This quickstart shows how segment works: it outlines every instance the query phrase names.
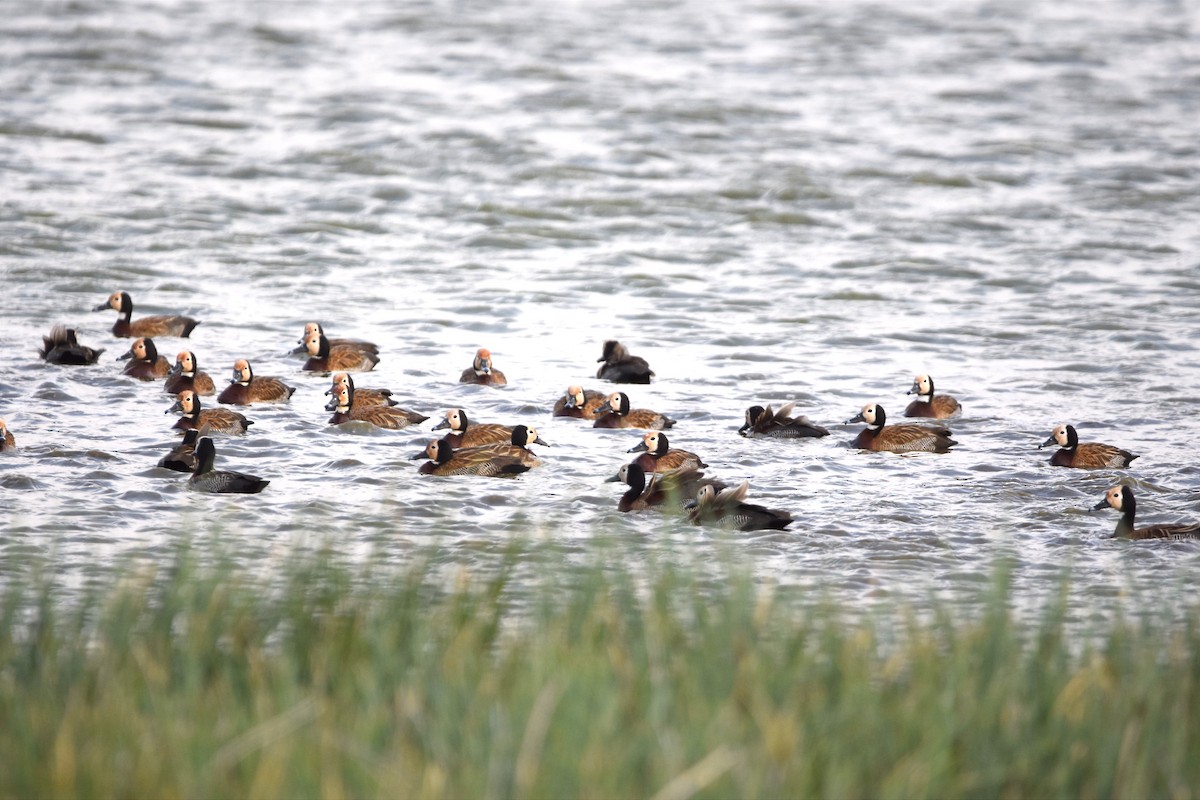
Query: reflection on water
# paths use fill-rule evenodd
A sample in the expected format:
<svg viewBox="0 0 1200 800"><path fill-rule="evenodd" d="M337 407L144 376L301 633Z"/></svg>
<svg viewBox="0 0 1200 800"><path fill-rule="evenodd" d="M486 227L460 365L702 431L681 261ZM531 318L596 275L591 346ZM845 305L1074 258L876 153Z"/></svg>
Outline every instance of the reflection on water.
<svg viewBox="0 0 1200 800"><path fill-rule="evenodd" d="M1197 156L1194 125L1200 62L1182 7L1130 3L744 6L680 3L362 4L213 5L27 4L4 29L0 259L8 300L0 310L0 408L20 446L0 459L6 525L0 574L18 571L32 553L50 553L65 574L92 574L125 553L153 555L183 534L224 532L254 561L323 535L394 560L435 541L449 562L485 567L513 536L529 534L577 548L622 539L636 558L718 546L728 538L662 515L618 515L613 475L638 435L550 417L550 406L570 383L611 392L593 377L603 340L618 337L657 371L653 385L626 387L633 402L677 418L671 443L700 454L720 478L751 481L751 499L797 516L790 532L744 536L745 555L765 580L800 584L854 603L974 593L1000 556L1014 559L1015 581L1032 607L1057 588L1060 569L1074 566L1077 608L1134 610L1145 591L1196 579L1195 545L1103 541L1116 519L1086 510L1124 473L1051 469L1036 447L1058 422L1134 452L1140 516L1157 522L1200 517L1191 417L1200 385ZM218 464L271 479L256 498L201 497L153 464L174 442L162 387L121 377L111 315L89 310L118 288L133 294L136 315L183 312L202 321L190 339L160 342L169 358L185 343L218 378L240 357L298 387L289 405L251 407L252 434L218 441ZM304 373L288 351L311 319L382 345L382 363L359 383L391 388L402 405L433 416L460 406L475 420L534 424L552 445L546 466L512 482L421 478L408 456L422 448L432 422L400 432L326 425L326 377ZM965 409L950 425L961 445L944 456L863 454L847 447L859 428L839 424L872 400L898 418L914 373L929 372ZM735 435L747 405L792 402L833 435L799 442L749 441ZM35 357L41 336L58 322L78 326L83 342L108 350L95 367L50 367ZM503 390L461 385L456 379L482 345L511 381Z"/></svg>

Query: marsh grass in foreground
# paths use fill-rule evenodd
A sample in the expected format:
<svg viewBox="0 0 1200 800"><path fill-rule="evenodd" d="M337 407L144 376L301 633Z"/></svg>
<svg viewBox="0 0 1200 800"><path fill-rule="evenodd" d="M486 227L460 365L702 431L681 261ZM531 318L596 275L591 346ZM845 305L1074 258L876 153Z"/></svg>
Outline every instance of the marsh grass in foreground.
<svg viewBox="0 0 1200 800"><path fill-rule="evenodd" d="M1037 624L1020 623L1006 610L1010 591L1001 569L986 609L963 613L947 607L923 621L901 610L870 614L790 603L786 591L759 588L732 568L720 582L678 568L542 565L539 586L509 586L522 552L490 578L451 585L428 564L403 569L362 566L332 558L297 558L266 584L252 572L227 564L201 566L185 547L158 572L132 566L108 584L63 601L53 580L35 578L8 586L0 608L0 797L645 797L1194 796L1200 780L1198 629L1115 622L1081 643L1068 641L1061 613L1051 609Z"/></svg>

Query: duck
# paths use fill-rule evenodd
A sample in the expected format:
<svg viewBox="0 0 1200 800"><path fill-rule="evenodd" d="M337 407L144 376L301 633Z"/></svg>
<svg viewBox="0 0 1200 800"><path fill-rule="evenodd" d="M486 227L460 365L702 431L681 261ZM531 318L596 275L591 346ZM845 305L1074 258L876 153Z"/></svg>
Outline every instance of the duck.
<svg viewBox="0 0 1200 800"><path fill-rule="evenodd" d="M334 384L331 390L333 397L325 408L336 413L329 419L329 424L340 424L352 420L366 422L380 428L398 430L427 420L428 416L401 408L383 405L359 406L356 399L356 394L352 382Z"/></svg>
<svg viewBox="0 0 1200 800"><path fill-rule="evenodd" d="M379 347L375 343L356 338L330 337L326 334L320 322L310 322L305 325L303 334L298 341L299 345L290 352L295 355L307 355L307 339L313 334L326 335L331 347L344 347L375 355L379 355Z"/></svg>
<svg viewBox="0 0 1200 800"><path fill-rule="evenodd" d="M618 512L639 511L672 502L682 508L696 493L702 485L711 485L719 489L725 488L725 484L715 479L705 478L702 470L686 469L670 473L652 473L648 476L645 470L635 461L622 466L617 474L605 482L623 482L629 487L618 502Z"/></svg>
<svg viewBox="0 0 1200 800"><path fill-rule="evenodd" d="M961 405L955 398L949 395L934 395L934 381L929 375L921 374L916 376L907 395L917 395L916 399L909 403L904 412L906 417L918 417L942 419L949 418L961 412Z"/></svg>
<svg viewBox="0 0 1200 800"><path fill-rule="evenodd" d="M737 430L740 435L747 438L780 438L784 439L821 437L829 435L828 430L811 422L807 416L790 417L796 403L790 402L781 407L776 413L769 404L766 408L757 405L747 408L745 415L745 423Z"/></svg>
<svg viewBox="0 0 1200 800"><path fill-rule="evenodd" d="M191 389L180 392L175 403L163 413L181 412L182 416L171 428L184 431L190 428L206 428L212 433L243 434L253 422L241 414L224 408L202 409L199 396Z"/></svg>
<svg viewBox="0 0 1200 800"><path fill-rule="evenodd" d="M649 384L655 375L644 358L631 355L625 346L616 340L607 340L603 346L602 356L596 362L604 362L597 372L596 378L618 383Z"/></svg>
<svg viewBox="0 0 1200 800"><path fill-rule="evenodd" d="M191 351L185 351L178 352L175 363L171 368L164 386L164 391L175 395L186 389L190 389L201 395L215 395L215 385L213 379L205 372L198 370L195 354Z"/></svg>
<svg viewBox="0 0 1200 800"><path fill-rule="evenodd" d="M170 373L171 365L165 357L159 355L155 344L152 338L145 337L135 339L126 353L118 357L117 361L124 360L130 360L123 370L123 374L145 381L150 381L164 378Z"/></svg>
<svg viewBox="0 0 1200 800"><path fill-rule="evenodd" d="M105 350L104 348L96 349L80 344L77 340L76 330L60 324L53 327L48 335L43 336L43 347L38 354L48 363L63 365L87 365L94 364Z"/></svg>
<svg viewBox="0 0 1200 800"><path fill-rule="evenodd" d="M1089 469L1110 468L1125 468L1130 466L1131 461L1139 456L1111 445L1100 443L1080 443L1076 429L1070 424L1061 424L1054 429L1049 437L1039 447L1039 449L1058 443L1060 449L1055 452L1050 460L1050 465Z"/></svg>
<svg viewBox="0 0 1200 800"><path fill-rule="evenodd" d="M471 384L497 386L507 385L507 381L503 372L493 368L491 352L485 348L479 348L474 358L472 366L464 370L458 382Z"/></svg>
<svg viewBox="0 0 1200 800"><path fill-rule="evenodd" d="M607 395L601 392L593 390L586 390L577 385L569 386L564 395L557 400L553 408L553 416L569 417L590 419L594 418L596 410L607 400Z"/></svg>
<svg viewBox="0 0 1200 800"><path fill-rule="evenodd" d="M305 339L306 351L310 356L301 369L307 371L326 372L341 371L345 372L370 371L380 360L378 355L342 345L333 348L323 333L314 332Z"/></svg>
<svg viewBox="0 0 1200 800"><path fill-rule="evenodd" d="M510 441L514 428L495 423L472 423L462 408L446 411L443 420L435 425L433 430L449 428L451 433L442 438L455 448L464 448Z"/></svg>
<svg viewBox="0 0 1200 800"><path fill-rule="evenodd" d="M749 490L749 481L743 481L739 486L720 490L711 485L700 486L693 501L687 505L689 520L695 525L714 525L725 529L742 531L765 530L784 530L794 521L790 513L744 502Z"/></svg>
<svg viewBox="0 0 1200 800"><path fill-rule="evenodd" d="M218 471L213 469L215 458L215 447L211 438L205 436L198 439L195 448L195 466L189 482L189 489L210 493L237 493L246 494L259 493L271 482L256 476L233 471Z"/></svg>
<svg viewBox="0 0 1200 800"><path fill-rule="evenodd" d="M886 427L886 414L884 408L876 403L870 403L862 407L860 412L845 423L865 422L867 426L855 439L852 446L865 450L899 453L910 452L929 452L944 453L958 443L951 438L951 430L938 426L903 424Z"/></svg>
<svg viewBox="0 0 1200 800"><path fill-rule="evenodd" d="M1103 498L1092 509L1099 510L1109 507L1121 511L1122 515L1111 538L1125 538L1137 540L1150 539L1200 539L1200 523L1160 524L1139 528L1135 528L1136 503L1133 490L1129 485L1117 485L1107 490Z"/></svg>
<svg viewBox="0 0 1200 800"><path fill-rule="evenodd" d="M165 456L158 461L157 466L173 471L190 473L194 470L196 462L195 448L199 433L198 429L192 428L185 431L183 441L175 447Z"/></svg>
<svg viewBox="0 0 1200 800"><path fill-rule="evenodd" d="M324 393L328 395L332 395L337 386L343 384L350 385L353 389L355 406L397 406L398 402L392 399L393 392L388 389L357 387L348 373L340 372L332 375L332 387Z"/></svg>
<svg viewBox="0 0 1200 800"><path fill-rule="evenodd" d="M110 295L107 301L96 306L92 311L100 311L111 309L118 311L119 316L112 329L113 335L120 338L167 336L187 338L199 322L191 317L175 315L163 315L143 317L137 320L131 320L133 305L130 295L124 291L117 291Z"/></svg>
<svg viewBox="0 0 1200 800"><path fill-rule="evenodd" d="M685 450L671 448L666 434L659 431L647 431L640 442L626 452L641 452L634 462L646 472L665 473L688 469L697 470L708 466L695 454Z"/></svg>
<svg viewBox="0 0 1200 800"><path fill-rule="evenodd" d="M478 475L492 477L505 477L518 475L542 464L541 460L528 449L528 445L534 443L546 444L535 429L522 425L514 427L508 443L498 443L457 449L445 438L427 443L425 450L411 457L412 460L429 459L419 469L420 474L447 475Z"/></svg>
<svg viewBox="0 0 1200 800"><path fill-rule="evenodd" d="M15 448L16 444L15 438L3 419L0 419L0 451L10 450Z"/></svg>
<svg viewBox="0 0 1200 800"><path fill-rule="evenodd" d="M622 392L616 392L609 395L603 404L598 407L593 427L598 428L636 428L652 430L664 430L673 426L675 421L660 413L645 409L631 409L628 396Z"/></svg>
<svg viewBox="0 0 1200 800"><path fill-rule="evenodd" d="M238 359L234 362L230 384L223 389L217 399L219 403L238 405L246 405L263 402L287 402L296 389L286 384L280 378L258 376L254 375L250 362L246 359Z"/></svg>

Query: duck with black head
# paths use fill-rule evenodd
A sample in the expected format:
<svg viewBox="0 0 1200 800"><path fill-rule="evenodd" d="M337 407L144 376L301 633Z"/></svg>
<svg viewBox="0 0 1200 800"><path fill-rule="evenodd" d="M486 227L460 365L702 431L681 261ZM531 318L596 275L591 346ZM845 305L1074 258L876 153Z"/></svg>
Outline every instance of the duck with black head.
<svg viewBox="0 0 1200 800"><path fill-rule="evenodd" d="M1099 510L1110 507L1121 512L1121 517L1111 538L1124 538L1137 540L1152 539L1200 539L1200 523L1157 524L1141 528L1135 526L1136 502L1132 487L1125 485L1120 485L1109 488L1103 497L1092 509Z"/></svg>
<svg viewBox="0 0 1200 800"><path fill-rule="evenodd" d="M217 399L218 403L237 405L247 405L257 403L276 403L288 401L296 389L276 377L255 375L248 359L237 359L233 366L232 377L228 386L224 388Z"/></svg>
<svg viewBox="0 0 1200 800"><path fill-rule="evenodd" d="M771 406L752 406L745 411L745 423L737 430L740 435L747 438L793 439L822 437L830 434L828 430L811 422L808 417L802 415L795 417L790 416L796 403L790 402L782 406L776 413Z"/></svg>
<svg viewBox="0 0 1200 800"><path fill-rule="evenodd" d="M334 347L324 335L314 332L306 338L305 343L309 357L301 369L306 371L327 372L363 372L372 370L380 360L377 355L341 345Z"/></svg>
<svg viewBox="0 0 1200 800"><path fill-rule="evenodd" d="M648 430L661 430L668 429L675 425L675 421L663 414L647 409L633 409L627 395L622 392L616 392L609 395L605 402L597 410L593 428L636 428Z"/></svg>
<svg viewBox="0 0 1200 800"><path fill-rule="evenodd" d="M206 493L235 493L242 494L259 493L271 482L257 476L233 471L214 469L215 457L215 445L210 437L204 436L197 441L195 449L195 466L189 482L189 488Z"/></svg>
<svg viewBox="0 0 1200 800"><path fill-rule="evenodd" d="M129 294L123 291L113 292L105 302L94 307L93 311L102 311L110 309L118 311L119 316L112 329L113 335L121 338L142 337L159 337L170 336L186 338L199 323L194 318L178 315L160 315L143 317L132 321L133 303Z"/></svg>
<svg viewBox="0 0 1200 800"><path fill-rule="evenodd" d="M508 384L504 373L494 368L490 351L485 348L479 348L476 353L471 367L464 369L459 379L459 383L494 386L503 386Z"/></svg>
<svg viewBox="0 0 1200 800"><path fill-rule="evenodd" d="M951 431L943 427L926 425L905 424L886 426L886 411L880 404L872 403L863 406L859 413L844 423L865 422L867 426L853 441L852 446L863 450L899 453L916 452L947 453L957 442L951 438Z"/></svg>
<svg viewBox="0 0 1200 800"><path fill-rule="evenodd" d="M603 346L602 356L596 361L603 364L596 373L596 378L617 383L648 384L655 375L644 358L632 355L625 346L616 340L607 340Z"/></svg>
<svg viewBox="0 0 1200 800"><path fill-rule="evenodd" d="M92 348L78 343L76 330L62 325L55 325L48 335L43 336L43 347L38 353L46 362L61 365L93 365L105 350Z"/></svg>
<svg viewBox="0 0 1200 800"><path fill-rule="evenodd" d="M215 385L213 379L206 373L198 369L197 359L193 351L185 351L178 352L175 364L171 368L164 386L164 391L176 395L180 392L189 389L201 395L215 395Z"/></svg>
<svg viewBox="0 0 1200 800"><path fill-rule="evenodd" d="M915 417L945 419L960 413L961 405L955 398L949 395L935 395L933 379L928 375L922 374L915 377L911 389L906 393L917 397L905 408L905 417Z"/></svg>
<svg viewBox="0 0 1200 800"><path fill-rule="evenodd" d="M192 389L180 392L175 403L163 413L168 414L178 412L181 416L172 427L176 430L185 431L192 428L203 429L211 433L243 434L253 422L241 414L224 408L204 409L201 405L200 397Z"/></svg>
<svg viewBox="0 0 1200 800"><path fill-rule="evenodd" d="M1039 445L1039 449L1056 444L1060 447L1050 459L1050 465L1085 469L1122 468L1129 467L1131 462L1139 456L1111 445L1100 443L1080 443L1077 431L1071 424L1059 424L1052 432L1049 438Z"/></svg>
<svg viewBox="0 0 1200 800"><path fill-rule="evenodd" d="M117 358L118 361L125 360L131 361L123 368L123 374L145 381L151 381L164 378L170 373L171 365L166 358L160 355L152 338L139 338L134 340L127 352Z"/></svg>

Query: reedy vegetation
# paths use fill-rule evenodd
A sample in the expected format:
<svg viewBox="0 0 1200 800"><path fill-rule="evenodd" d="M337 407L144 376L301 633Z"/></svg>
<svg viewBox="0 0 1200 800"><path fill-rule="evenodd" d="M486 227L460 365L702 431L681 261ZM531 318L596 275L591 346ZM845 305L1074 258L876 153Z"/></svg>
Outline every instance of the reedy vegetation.
<svg viewBox="0 0 1200 800"><path fill-rule="evenodd" d="M185 547L160 571L129 566L120 577L64 599L52 578L10 582L0 606L0 797L94 796L643 797L1195 796L1200 782L1197 729L1200 724L1200 637L1193 609L1184 625L1112 621L1086 638L1068 634L1061 609L1048 609L1038 623L1022 622L1007 610L1010 590L1002 567L989 600L969 613L943 607L926 619L902 610L855 612L792 602L786 589L758 587L732 567L715 580L675 567L542 567L538 588L509 586L533 545L522 545L492 577L448 583L431 561L402 569L356 565L328 555L295 559L269 585L232 563L202 563Z"/></svg>

